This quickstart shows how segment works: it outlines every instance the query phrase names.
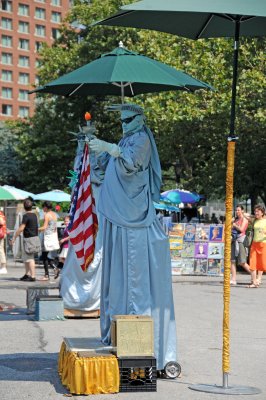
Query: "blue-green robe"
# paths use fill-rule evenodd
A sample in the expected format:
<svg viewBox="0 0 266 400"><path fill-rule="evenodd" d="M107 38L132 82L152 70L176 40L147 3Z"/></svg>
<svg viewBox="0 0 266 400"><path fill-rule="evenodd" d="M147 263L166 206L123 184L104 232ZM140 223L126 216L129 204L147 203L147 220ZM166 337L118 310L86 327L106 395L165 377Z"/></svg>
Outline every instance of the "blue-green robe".
<svg viewBox="0 0 266 400"><path fill-rule="evenodd" d="M159 193L158 179L160 174L160 168L158 155L154 140L150 131L144 126L139 132L123 137L119 144L121 155L117 158L110 157L106 154L99 157L99 164L106 167L105 177L99 199L98 209L103 218L103 248L101 298L101 331L102 341L106 344L110 344L110 327L112 316L120 314L136 314L152 316L154 321L154 349L157 360L157 369L163 369L167 361L176 361L176 332L172 290L171 266L169 242L156 215L152 199L158 199Z"/></svg>

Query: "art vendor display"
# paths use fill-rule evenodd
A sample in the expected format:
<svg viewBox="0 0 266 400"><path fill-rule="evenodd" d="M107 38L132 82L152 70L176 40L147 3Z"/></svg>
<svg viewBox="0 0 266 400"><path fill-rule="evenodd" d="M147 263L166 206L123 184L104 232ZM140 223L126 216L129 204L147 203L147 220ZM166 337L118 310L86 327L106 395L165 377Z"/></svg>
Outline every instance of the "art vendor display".
<svg viewBox="0 0 266 400"><path fill-rule="evenodd" d="M171 223L168 228L172 268L172 275L190 274L205 275L219 275L223 273L223 267L224 245L223 241L224 231L224 225L213 225L189 223Z"/></svg>

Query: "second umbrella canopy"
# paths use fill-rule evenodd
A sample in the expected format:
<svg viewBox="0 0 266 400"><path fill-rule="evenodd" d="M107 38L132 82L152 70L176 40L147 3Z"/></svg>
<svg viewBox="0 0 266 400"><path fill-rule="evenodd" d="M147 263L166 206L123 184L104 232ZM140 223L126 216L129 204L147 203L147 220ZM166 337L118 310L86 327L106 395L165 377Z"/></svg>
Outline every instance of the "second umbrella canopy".
<svg viewBox="0 0 266 400"><path fill-rule="evenodd" d="M34 200L46 201L61 202L70 202L71 198L71 196L63 191L55 189L55 190L50 191L34 195Z"/></svg>
<svg viewBox="0 0 266 400"><path fill-rule="evenodd" d="M189 92L193 92L198 89L212 89L211 86L185 73L167 65L135 52L129 51L121 45L109 53L104 54L95 60L47 84L36 89L31 92L49 93L66 96L110 95L121 95L123 103L124 96L131 97L139 94L157 92L176 90L185 90Z"/></svg>

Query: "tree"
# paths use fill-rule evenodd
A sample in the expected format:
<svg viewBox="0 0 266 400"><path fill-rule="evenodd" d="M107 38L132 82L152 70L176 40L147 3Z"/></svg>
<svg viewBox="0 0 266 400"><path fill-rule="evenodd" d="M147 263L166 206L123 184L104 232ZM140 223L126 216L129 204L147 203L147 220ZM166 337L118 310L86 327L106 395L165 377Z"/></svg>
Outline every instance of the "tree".
<svg viewBox="0 0 266 400"><path fill-rule="evenodd" d="M134 101L144 106L149 124L155 135L162 164L165 189L178 185L186 189L197 191L211 197L224 197L227 137L229 130L232 72L232 39L214 39L194 41L158 32L100 26L91 27L91 23L115 12L122 5L131 1L107 0L95 0L89 3L76 1L62 29L62 36L50 48L44 47L41 54L42 59L39 71L40 83L44 84L93 60L102 53L108 52L118 45L119 40L123 40L125 47L141 53L182 70L203 81L210 83L215 88L214 92L200 91L194 94L183 92L167 92L138 96ZM48 189L59 185L62 189L67 183L66 176L74 158L75 146L67 132L77 130L85 111L90 111L95 119L100 138L110 141L118 141L121 135L121 130L116 116L105 111L105 105L119 102L116 98L91 97L83 98L63 98L58 96L42 95L37 97L39 102L34 118L27 124L20 124L20 140L17 149L23 172L23 181L29 185L28 189L37 191ZM236 167L237 171L235 187L237 196L265 196L265 179L263 174L264 156L261 152L262 132L265 132L265 64L264 59L265 39L246 39L242 42L240 54L236 130L239 135L236 157ZM89 28L78 34L68 24L77 20ZM250 158L250 148L254 149L254 157ZM255 161L259 157L262 165ZM79 36L83 36L83 40L77 40Z"/></svg>
<svg viewBox="0 0 266 400"><path fill-rule="evenodd" d="M20 182L19 171L19 163L14 150L14 146L16 142L16 138L12 133L7 124L0 122L0 152L1 156L0 161L0 184L3 185L9 183L10 185L19 186Z"/></svg>

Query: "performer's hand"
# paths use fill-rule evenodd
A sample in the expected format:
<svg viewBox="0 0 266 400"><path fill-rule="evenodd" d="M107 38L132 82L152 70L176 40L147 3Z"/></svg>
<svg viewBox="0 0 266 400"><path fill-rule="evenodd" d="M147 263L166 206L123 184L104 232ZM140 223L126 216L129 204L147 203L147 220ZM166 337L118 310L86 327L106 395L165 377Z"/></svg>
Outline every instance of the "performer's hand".
<svg viewBox="0 0 266 400"><path fill-rule="evenodd" d="M105 141L98 139L91 139L93 140L89 141L89 149L97 153L106 152L108 152L111 156L116 157L118 157L120 154L120 150L118 145L109 143Z"/></svg>

